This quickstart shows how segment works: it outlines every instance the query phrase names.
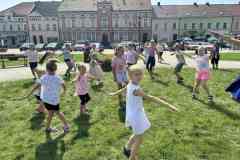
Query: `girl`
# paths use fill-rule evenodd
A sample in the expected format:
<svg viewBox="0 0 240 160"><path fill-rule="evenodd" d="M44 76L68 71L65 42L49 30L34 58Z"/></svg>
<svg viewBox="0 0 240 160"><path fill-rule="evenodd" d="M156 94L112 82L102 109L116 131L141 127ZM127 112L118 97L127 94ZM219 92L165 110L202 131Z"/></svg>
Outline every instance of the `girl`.
<svg viewBox="0 0 240 160"><path fill-rule="evenodd" d="M162 45L159 43L158 43L156 47L158 56L158 62L161 63L164 61L163 56L162 58L164 50Z"/></svg>
<svg viewBox="0 0 240 160"><path fill-rule="evenodd" d="M177 60L177 64L174 70L174 74L176 75L177 79L177 83L182 83L184 79L183 78L180 74L181 71L183 67L186 63L183 51L181 51L181 46L180 44L176 44L175 47L175 52L172 54L170 55L174 55L175 53Z"/></svg>
<svg viewBox="0 0 240 160"><path fill-rule="evenodd" d="M207 83L210 77L209 59L209 56L205 53L208 51L204 48L202 47L198 49L197 54L199 54L195 57L196 65L196 77L194 86L192 96L193 99L197 99L196 94L198 91L200 86L202 86L204 90L205 90L208 96L208 100L209 102L213 102L213 97L210 93Z"/></svg>
<svg viewBox="0 0 240 160"><path fill-rule="evenodd" d="M93 45L92 48L90 55L90 60L91 58L90 64L89 73L98 79L97 84L97 86L102 85L103 85L102 79L103 79L104 74L101 67L98 63L98 59L97 56L98 52L96 50L96 45Z"/></svg>
<svg viewBox="0 0 240 160"><path fill-rule="evenodd" d="M146 67L150 75L151 79L154 79L154 73L153 73L156 61L155 57L156 55L157 50L156 49L155 42L153 41L151 41L151 45L148 49L148 58L147 62Z"/></svg>
<svg viewBox="0 0 240 160"><path fill-rule="evenodd" d="M128 82L127 71L127 67L126 62L124 58L124 48L122 47L117 47L115 51L115 56L112 60L112 71L114 79L114 80L117 84L119 89L125 87ZM123 98L120 94L119 97L119 103L121 107L124 104L123 99Z"/></svg>
<svg viewBox="0 0 240 160"><path fill-rule="evenodd" d="M137 63L138 59L138 55L136 51L134 50L134 46L133 45L129 45L129 50L125 53L126 61L126 62L128 66L129 67Z"/></svg>
<svg viewBox="0 0 240 160"><path fill-rule="evenodd" d="M62 112L60 112L60 98L61 86L63 89L63 94L65 94L66 88L64 82L60 76L56 75L57 67L56 61L51 61L51 60L47 62L46 67L47 73L41 77L39 82L36 84L32 90L31 94L35 91L39 89L41 86L41 91L40 98L45 107L48 111L48 116L46 128L46 132L56 132L57 130L53 128L49 127L51 126L51 122L54 115L55 114L57 114L59 118L62 122L64 124L63 129L65 134L66 133L69 131L69 126Z"/></svg>
<svg viewBox="0 0 240 160"><path fill-rule="evenodd" d="M75 95L79 96L80 100L81 100L80 109L80 113L87 113L88 111L87 107L86 106L87 104L91 99L88 92L88 80L91 79L96 79L95 77L91 76L92 75L86 73L87 71L87 69L85 65L81 64L78 66L78 70L79 72L75 79L72 81L75 82Z"/></svg>
<svg viewBox="0 0 240 160"><path fill-rule="evenodd" d="M36 69L37 71L38 61L38 53L39 52L35 51L35 49L34 45L30 45L29 51L28 49L24 54L27 56L29 64L32 74L34 78L35 81L38 77L37 76Z"/></svg>
<svg viewBox="0 0 240 160"><path fill-rule="evenodd" d="M217 44L215 44L213 50L211 52L211 60L212 68L214 69L218 69L219 60L220 60L219 45Z"/></svg>
<svg viewBox="0 0 240 160"><path fill-rule="evenodd" d="M138 160L137 156L139 148L143 140L144 133L149 129L151 125L145 113L143 105L143 98L146 99L153 101L157 103L162 103L170 107L173 111L177 111L177 108L161 99L148 95L144 93L140 86L140 82L142 81L144 72L142 68L138 65L134 65L130 67L129 71L130 83L124 88L120 90L115 93L111 93L110 95L116 95L120 94L125 91L127 91L126 100L127 98L126 107L126 127L131 127L133 134L126 145L123 149L123 152L125 156L129 158L129 160Z"/></svg>

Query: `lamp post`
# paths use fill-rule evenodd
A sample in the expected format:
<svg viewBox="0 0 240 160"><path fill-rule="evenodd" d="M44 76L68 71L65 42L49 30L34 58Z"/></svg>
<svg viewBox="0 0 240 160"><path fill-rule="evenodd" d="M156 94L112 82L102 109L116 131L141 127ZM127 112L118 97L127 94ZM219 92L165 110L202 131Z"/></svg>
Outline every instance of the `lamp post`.
<svg viewBox="0 0 240 160"><path fill-rule="evenodd" d="M141 47L141 19L142 19L140 15L138 18L138 37L139 47Z"/></svg>

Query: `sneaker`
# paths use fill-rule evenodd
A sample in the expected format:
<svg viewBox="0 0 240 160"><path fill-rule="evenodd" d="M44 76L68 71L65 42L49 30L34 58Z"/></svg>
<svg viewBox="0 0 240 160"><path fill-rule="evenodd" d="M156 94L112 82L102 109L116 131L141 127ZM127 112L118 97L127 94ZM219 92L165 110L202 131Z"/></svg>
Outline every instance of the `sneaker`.
<svg viewBox="0 0 240 160"><path fill-rule="evenodd" d="M63 129L65 134L69 132L69 126L64 126Z"/></svg>
<svg viewBox="0 0 240 160"><path fill-rule="evenodd" d="M126 148L127 147L123 147L123 153L128 159L131 155L131 150Z"/></svg>
<svg viewBox="0 0 240 160"><path fill-rule="evenodd" d="M208 96L208 102L212 103L213 101L213 96Z"/></svg>
<svg viewBox="0 0 240 160"><path fill-rule="evenodd" d="M55 128L47 128L45 131L48 133L57 132L59 131Z"/></svg>
<svg viewBox="0 0 240 160"><path fill-rule="evenodd" d="M198 99L197 98L196 94L193 93L192 95L192 99L194 100Z"/></svg>

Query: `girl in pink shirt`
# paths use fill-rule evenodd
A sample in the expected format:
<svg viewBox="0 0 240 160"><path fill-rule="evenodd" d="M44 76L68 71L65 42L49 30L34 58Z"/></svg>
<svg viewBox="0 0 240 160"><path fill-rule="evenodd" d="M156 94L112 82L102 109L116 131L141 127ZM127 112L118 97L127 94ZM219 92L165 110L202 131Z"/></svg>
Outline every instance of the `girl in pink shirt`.
<svg viewBox="0 0 240 160"><path fill-rule="evenodd" d="M88 111L87 106L86 108L87 103L91 100L91 98L88 92L89 92L88 87L88 81L91 79L96 79L96 78L89 74L87 72L86 66L82 64L81 63L78 67L78 70L79 72L75 79L72 81L75 82L75 95L79 96L81 102L80 105L80 113L87 113Z"/></svg>

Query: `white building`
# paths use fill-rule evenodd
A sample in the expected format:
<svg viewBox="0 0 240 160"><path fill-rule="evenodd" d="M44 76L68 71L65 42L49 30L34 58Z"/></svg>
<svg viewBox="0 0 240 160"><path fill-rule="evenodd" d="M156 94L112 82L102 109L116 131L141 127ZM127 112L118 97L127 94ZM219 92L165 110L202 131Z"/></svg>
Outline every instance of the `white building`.
<svg viewBox="0 0 240 160"><path fill-rule="evenodd" d="M28 19L30 42L35 43L33 44L42 43L47 43L55 41L55 42L59 40L59 36L58 19L58 15L57 10L61 2L52 1L50 2L42 2L38 1L40 2L34 2L34 8L30 14L28 15Z"/></svg>

